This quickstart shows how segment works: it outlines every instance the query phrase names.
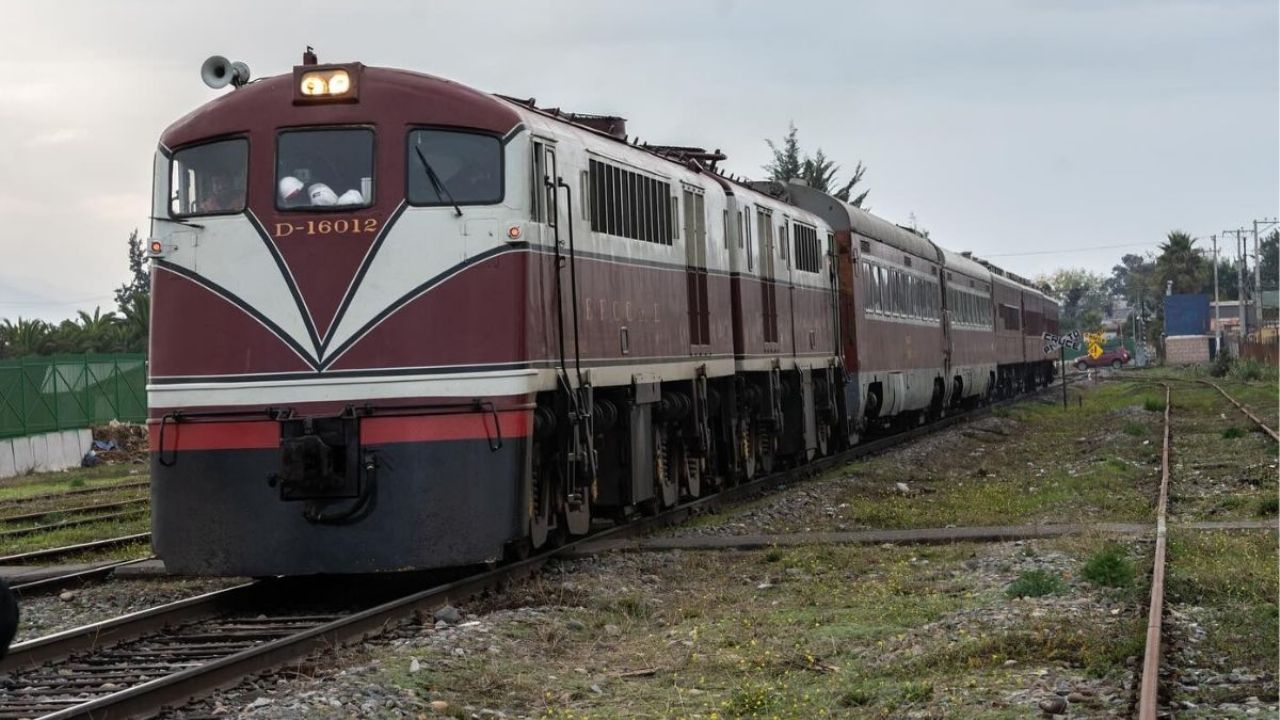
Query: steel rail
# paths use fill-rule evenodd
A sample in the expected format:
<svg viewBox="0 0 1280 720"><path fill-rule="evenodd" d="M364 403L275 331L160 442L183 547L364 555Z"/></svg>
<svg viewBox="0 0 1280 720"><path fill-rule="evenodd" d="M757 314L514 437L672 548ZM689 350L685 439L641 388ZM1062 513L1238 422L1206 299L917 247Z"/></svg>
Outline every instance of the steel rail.
<svg viewBox="0 0 1280 720"><path fill-rule="evenodd" d="M1268 426L1259 418L1245 406L1225 391L1222 387L1215 383L1207 380L1199 380L1199 382L1209 385L1215 389L1270 436L1275 441L1280 442L1280 437L1275 430Z"/></svg>
<svg viewBox="0 0 1280 720"><path fill-rule="evenodd" d="M101 494L116 491L133 489L150 486L150 480L113 485L76 489L61 492L37 494L12 498L0 503L0 510L8 509L43 500L54 500L70 496Z"/></svg>
<svg viewBox="0 0 1280 720"><path fill-rule="evenodd" d="M144 532L135 534L65 546L36 550L4 556L0 556L0 565L21 565L36 561L45 561L77 555L82 553L119 547L150 540L151 532Z"/></svg>
<svg viewBox="0 0 1280 720"><path fill-rule="evenodd" d="M779 471L676 506L657 515L603 530L530 558L423 590L266 642L42 716L45 720L94 719L148 716L238 683L246 676L260 673L321 650L375 635L414 616L529 576L554 558L570 554L582 545L621 537L680 522L691 515L801 479L864 456L873 454L989 413L995 407L1037 396L1038 392L996 402L868 443L794 468ZM215 610L230 605L250 607L256 594L287 587L287 579L281 578L241 586L19 644L12 649L10 659L0 663L0 671L30 667L79 652L129 640L156 629L208 619Z"/></svg>
<svg viewBox="0 0 1280 720"><path fill-rule="evenodd" d="M42 525L37 525L9 530L0 531L0 540L52 532L69 528L108 522L114 522L139 519L147 512L147 508L141 508L113 513L80 517Z"/></svg>
<svg viewBox="0 0 1280 720"><path fill-rule="evenodd" d="M94 511L111 510L139 505L150 502L149 498L137 498L116 502L86 505L67 508L56 508L42 511L22 513L23 514L0 517L0 524L11 524L31 521L52 515L73 515L86 514Z"/></svg>
<svg viewBox="0 0 1280 720"><path fill-rule="evenodd" d="M0 672L10 672L67 657L74 653L90 650L123 640L135 638L150 631L206 618L214 611L237 604L252 596L263 592L264 587L276 580L247 583L154 607L12 645L7 656L0 663Z"/></svg>
<svg viewBox="0 0 1280 720"><path fill-rule="evenodd" d="M1158 694L1165 572L1167 545L1167 511L1170 464L1169 460L1171 431L1171 389L1169 385L1162 383L1165 389L1164 427L1163 438L1161 480L1157 512L1156 544L1151 583L1151 592L1138 707L1138 720L1156 720L1158 708Z"/></svg>
<svg viewBox="0 0 1280 720"><path fill-rule="evenodd" d="M145 557L107 563L86 569L57 575L27 582L11 585L10 589L22 597L29 597L63 589L70 586L80 585L90 581L107 578L119 568L153 559L154 556Z"/></svg>

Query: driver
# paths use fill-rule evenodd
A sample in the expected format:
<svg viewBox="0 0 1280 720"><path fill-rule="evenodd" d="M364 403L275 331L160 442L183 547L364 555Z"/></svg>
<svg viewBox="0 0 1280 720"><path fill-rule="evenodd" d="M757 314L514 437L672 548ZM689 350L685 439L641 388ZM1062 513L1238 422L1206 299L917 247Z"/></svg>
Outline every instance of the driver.
<svg viewBox="0 0 1280 720"><path fill-rule="evenodd" d="M203 197L198 201L197 210L202 213L213 213L235 211L241 209L243 202L243 187L237 187L237 183L229 176L220 172L216 172L209 177Z"/></svg>

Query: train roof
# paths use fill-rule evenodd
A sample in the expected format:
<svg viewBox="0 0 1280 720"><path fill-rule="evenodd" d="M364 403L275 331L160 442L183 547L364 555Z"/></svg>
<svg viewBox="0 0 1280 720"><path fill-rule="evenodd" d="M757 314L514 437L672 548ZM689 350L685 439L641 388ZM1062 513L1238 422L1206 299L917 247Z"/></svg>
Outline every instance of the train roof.
<svg viewBox="0 0 1280 720"><path fill-rule="evenodd" d="M412 71L380 67L365 67L359 63L359 102L326 104L326 124L367 123L386 117L399 121L414 114L419 109L435 123L477 129L504 136L519 124L521 118L510 105L491 95L450 80ZM225 93L171 124L161 135L161 144L170 148L219 136L259 129L306 125L313 122L308 111L312 106L294 104L293 74L287 73L253 81L234 91Z"/></svg>
<svg viewBox="0 0 1280 720"><path fill-rule="evenodd" d="M944 260L943 265L949 270L961 273L972 278L989 282L993 281L992 274L988 268L964 255L938 246Z"/></svg>
<svg viewBox="0 0 1280 720"><path fill-rule="evenodd" d="M778 194L818 215L836 230L848 230L911 254L935 262L942 262L937 245L920 235L840 200L827 193L794 181L785 185L771 181L751 183L756 188L770 194Z"/></svg>

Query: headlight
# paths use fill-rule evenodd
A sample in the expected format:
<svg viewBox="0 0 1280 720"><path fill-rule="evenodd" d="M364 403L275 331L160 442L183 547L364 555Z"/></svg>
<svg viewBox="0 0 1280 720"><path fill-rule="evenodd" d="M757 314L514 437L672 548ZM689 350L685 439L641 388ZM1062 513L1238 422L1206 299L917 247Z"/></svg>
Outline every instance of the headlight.
<svg viewBox="0 0 1280 720"><path fill-rule="evenodd" d="M329 71L317 71L307 72L302 75L299 86L299 90L303 96L333 96L342 95L349 91L351 87L350 76L346 70L331 70Z"/></svg>

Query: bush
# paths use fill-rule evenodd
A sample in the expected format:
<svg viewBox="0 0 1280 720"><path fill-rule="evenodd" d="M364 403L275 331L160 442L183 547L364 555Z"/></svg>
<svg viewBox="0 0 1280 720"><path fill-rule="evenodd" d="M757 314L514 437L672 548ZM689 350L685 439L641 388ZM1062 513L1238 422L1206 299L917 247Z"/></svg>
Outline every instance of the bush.
<svg viewBox="0 0 1280 720"><path fill-rule="evenodd" d="M1225 429L1222 433L1222 437L1225 439L1235 439L1243 437L1245 435L1244 431L1237 427L1232 426Z"/></svg>
<svg viewBox="0 0 1280 720"><path fill-rule="evenodd" d="M1216 378L1221 378L1226 376L1232 369L1233 361L1229 353L1224 347L1218 353L1210 367L1209 374Z"/></svg>
<svg viewBox="0 0 1280 720"><path fill-rule="evenodd" d="M1044 570L1038 569L1022 573L1006 590L1006 594L1010 597L1038 597L1056 593L1064 589L1064 584L1060 577Z"/></svg>
<svg viewBox="0 0 1280 720"><path fill-rule="evenodd" d="M1229 373L1231 379L1241 382L1249 382L1264 379L1269 373L1268 368L1257 361L1250 359L1245 359L1237 362L1230 368Z"/></svg>
<svg viewBox="0 0 1280 720"><path fill-rule="evenodd" d="M1162 412L1164 409L1164 401L1161 399L1153 397L1145 397L1143 403L1144 409L1149 412Z"/></svg>
<svg viewBox="0 0 1280 720"><path fill-rule="evenodd" d="M1127 552L1123 546L1115 543L1109 543L1105 548L1091 556L1082 569L1082 576L1097 585L1109 587L1127 587L1132 584L1135 574L1135 570L1132 564L1128 559Z"/></svg>
<svg viewBox="0 0 1280 720"><path fill-rule="evenodd" d="M1271 497L1262 500L1259 502L1256 514L1261 517L1275 515L1280 512L1280 497Z"/></svg>

